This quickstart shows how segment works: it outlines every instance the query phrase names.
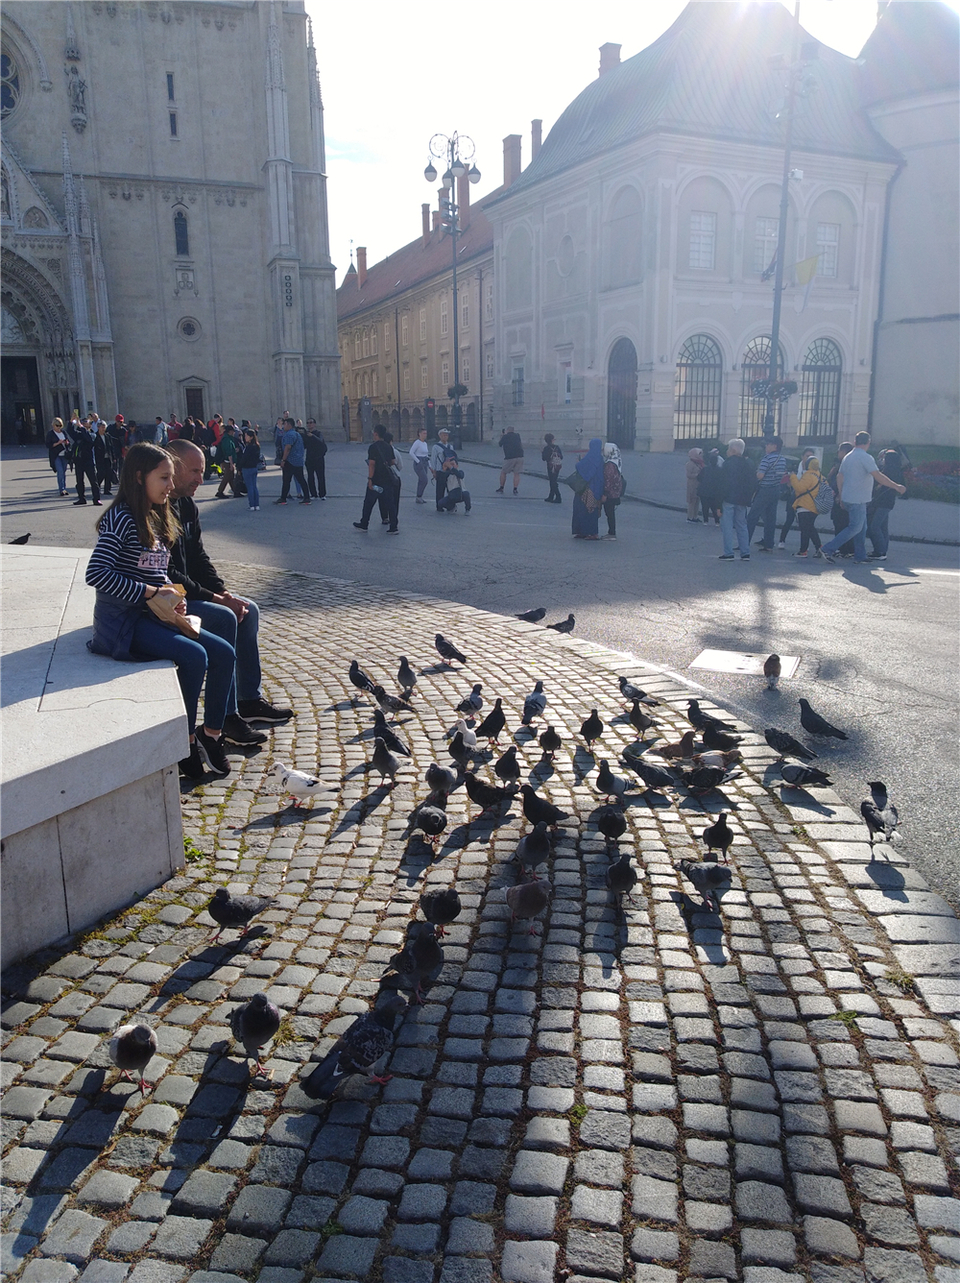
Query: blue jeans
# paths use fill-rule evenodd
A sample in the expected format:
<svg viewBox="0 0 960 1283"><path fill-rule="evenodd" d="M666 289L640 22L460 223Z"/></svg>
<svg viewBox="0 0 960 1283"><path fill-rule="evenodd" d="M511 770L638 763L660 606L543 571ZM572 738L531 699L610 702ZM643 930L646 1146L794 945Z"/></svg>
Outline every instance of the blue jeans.
<svg viewBox="0 0 960 1283"><path fill-rule="evenodd" d="M878 507L873 512L868 523L867 534L871 541L873 547L873 551L876 556L885 556L888 551L889 540L888 531L888 525L891 509L887 507Z"/></svg>
<svg viewBox="0 0 960 1283"><path fill-rule="evenodd" d="M135 626L131 649L135 655L174 660L191 735L196 726L199 697L206 676L204 724L212 730L218 730L222 727L234 681L235 653L233 647L221 637L202 628L199 639L194 640L161 623L149 613L140 618Z"/></svg>
<svg viewBox="0 0 960 1283"><path fill-rule="evenodd" d="M749 556L750 548L749 536L747 526L747 507L724 502L722 506L721 526L722 532L724 556L733 556L733 546L734 530L736 533L738 546L741 557Z"/></svg>
<svg viewBox="0 0 960 1283"><path fill-rule="evenodd" d="M827 555L832 555L845 543L852 538L854 543L854 556L856 561L861 562L866 560L865 530L866 524L866 503L846 503L845 507L849 518L849 525L831 540L823 546L822 551Z"/></svg>
<svg viewBox="0 0 960 1283"><path fill-rule="evenodd" d="M62 453L54 457L54 465L57 479L58 489L60 492L66 491L67 487L66 479L67 463Z"/></svg>
<svg viewBox="0 0 960 1283"><path fill-rule="evenodd" d="M777 511L780 494L780 484L767 486L761 485L756 494L747 516L748 539L752 540L757 524L763 524L763 546L769 549L773 547L776 530Z"/></svg>
<svg viewBox="0 0 960 1283"><path fill-rule="evenodd" d="M234 648L236 656L235 679L228 698L226 710L228 715L237 713L237 701L246 702L258 699L262 696L262 678L258 639L259 611L255 602L245 599L248 611L240 624L230 607L211 602L189 600L188 612L200 616L204 628L227 640Z"/></svg>
<svg viewBox="0 0 960 1283"><path fill-rule="evenodd" d="M255 467L251 468L243 468L242 471L243 480L248 492L248 502L250 508L259 507L258 474L258 469Z"/></svg>
<svg viewBox="0 0 960 1283"><path fill-rule="evenodd" d="M429 469L426 460L418 463L414 463L414 468L418 481L418 485L416 499L421 499L429 481Z"/></svg>

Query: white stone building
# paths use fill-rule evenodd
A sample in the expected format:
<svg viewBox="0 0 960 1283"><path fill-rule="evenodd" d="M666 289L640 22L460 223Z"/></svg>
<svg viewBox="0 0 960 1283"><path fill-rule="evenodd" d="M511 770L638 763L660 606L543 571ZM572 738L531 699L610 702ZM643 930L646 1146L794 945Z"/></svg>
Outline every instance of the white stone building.
<svg viewBox="0 0 960 1283"><path fill-rule="evenodd" d="M664 36L621 65L616 44L602 49L600 75L563 112L527 170L485 210L494 227L496 376L493 394L498 421L538 435L547 428L567 441L599 435L635 448L667 451L710 438L760 435L764 403L751 397L750 385L769 371L773 284L761 278L776 249L784 138L777 116L784 94L784 75L773 62L796 60L798 36L789 12L779 4L690 3ZM798 391L780 411L779 426L787 442L828 442L851 435L868 422L888 186L902 156L875 128L862 104L860 71L855 61L820 45L796 107L787 231L780 360L784 378L797 381ZM817 275L807 291L794 266L817 255Z"/></svg>
<svg viewBox="0 0 960 1283"><path fill-rule="evenodd" d="M152 421L155 416L232 414L271 424L280 410L339 425L339 385L334 270L328 255L323 115L312 35L302 0L88 0L84 3L8 0L2 11L2 235L3 433L7 440L25 418L36 436L74 408Z"/></svg>

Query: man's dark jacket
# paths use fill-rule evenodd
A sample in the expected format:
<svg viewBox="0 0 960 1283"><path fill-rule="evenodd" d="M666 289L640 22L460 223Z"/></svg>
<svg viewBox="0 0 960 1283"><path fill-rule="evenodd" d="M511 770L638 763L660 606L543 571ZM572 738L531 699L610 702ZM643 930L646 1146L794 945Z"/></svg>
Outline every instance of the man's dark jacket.
<svg viewBox="0 0 960 1283"><path fill-rule="evenodd" d="M722 501L736 506L749 506L757 489L756 466L744 456L730 454L726 459L720 472L720 484Z"/></svg>
<svg viewBox="0 0 960 1283"><path fill-rule="evenodd" d="M204 549L198 508L193 499L185 495L170 501L183 533L172 548L168 572L170 579L186 587L188 599L206 601L212 600L214 595L222 592L225 586Z"/></svg>

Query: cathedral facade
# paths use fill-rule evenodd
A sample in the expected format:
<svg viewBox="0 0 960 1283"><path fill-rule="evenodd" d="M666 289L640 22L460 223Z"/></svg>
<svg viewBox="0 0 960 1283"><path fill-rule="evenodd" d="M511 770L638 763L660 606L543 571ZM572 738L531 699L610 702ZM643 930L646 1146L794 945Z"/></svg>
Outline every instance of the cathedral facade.
<svg viewBox="0 0 960 1283"><path fill-rule="evenodd" d="M340 416L334 268L329 257L322 106L312 34L302 0L125 0L79 3L9 0L2 13L2 309L4 438L39 438L55 416L91 411L152 422L154 417L232 415L271 425L282 410L336 429Z"/></svg>

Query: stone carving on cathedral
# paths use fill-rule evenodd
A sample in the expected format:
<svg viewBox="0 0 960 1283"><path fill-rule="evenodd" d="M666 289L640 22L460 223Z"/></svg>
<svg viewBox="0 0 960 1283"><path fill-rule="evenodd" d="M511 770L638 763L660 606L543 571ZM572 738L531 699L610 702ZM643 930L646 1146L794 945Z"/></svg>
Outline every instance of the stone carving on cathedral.
<svg viewBox="0 0 960 1283"><path fill-rule="evenodd" d="M83 133L87 123L87 113L85 99L87 84L80 76L78 66L64 67L67 80L68 93L71 107L71 123L78 133Z"/></svg>

